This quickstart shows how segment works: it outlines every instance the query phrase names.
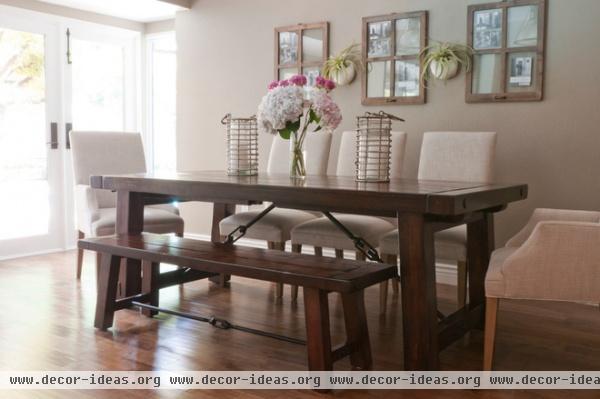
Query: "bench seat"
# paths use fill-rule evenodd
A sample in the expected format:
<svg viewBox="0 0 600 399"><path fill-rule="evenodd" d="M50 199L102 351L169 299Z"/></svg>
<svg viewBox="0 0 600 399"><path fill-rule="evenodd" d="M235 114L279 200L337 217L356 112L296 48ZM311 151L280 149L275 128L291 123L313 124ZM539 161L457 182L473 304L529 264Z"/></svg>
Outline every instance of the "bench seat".
<svg viewBox="0 0 600 399"><path fill-rule="evenodd" d="M322 257L224 244L170 236L143 233L138 235L123 235L81 239L78 244L79 248L98 252L102 255L98 277L98 295L95 324L96 328L107 329L113 325L114 311L130 306L133 301L149 303L158 307L158 290L168 285L165 281L165 276L159 273L159 263L173 264L183 268L169 273L190 274L188 281L217 274L224 274L303 287L310 370L331 370L334 361L348 355L355 369L368 369L372 366L364 302L364 288L388 280L396 275L396 266L327 257ZM128 298L117 299L119 268L123 258L142 260L143 282L142 293ZM348 341L343 347L331 351L327 294L331 292L339 292L342 296Z"/></svg>

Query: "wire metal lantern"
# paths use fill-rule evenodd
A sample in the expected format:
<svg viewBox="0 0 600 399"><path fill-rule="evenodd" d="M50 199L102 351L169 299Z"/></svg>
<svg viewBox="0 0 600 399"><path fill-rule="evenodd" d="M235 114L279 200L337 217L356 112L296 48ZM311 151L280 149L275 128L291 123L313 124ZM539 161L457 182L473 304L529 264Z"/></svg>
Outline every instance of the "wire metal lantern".
<svg viewBox="0 0 600 399"><path fill-rule="evenodd" d="M233 118L231 114L228 114L223 117L221 123L226 126L227 140L227 174L235 176L250 176L258 174L258 136L257 121L255 116L247 118Z"/></svg>
<svg viewBox="0 0 600 399"><path fill-rule="evenodd" d="M357 117L356 161L356 172L355 177L356 181L379 182L388 182L390 178L391 150L391 132L392 120L403 121L405 120L381 111L377 113L366 112L365 115Z"/></svg>

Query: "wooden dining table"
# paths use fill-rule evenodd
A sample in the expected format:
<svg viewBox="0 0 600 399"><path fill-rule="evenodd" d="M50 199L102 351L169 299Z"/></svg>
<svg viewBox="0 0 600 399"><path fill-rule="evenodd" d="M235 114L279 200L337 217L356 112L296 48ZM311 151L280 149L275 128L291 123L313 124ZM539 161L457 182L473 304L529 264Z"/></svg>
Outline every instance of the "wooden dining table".
<svg viewBox="0 0 600 399"><path fill-rule="evenodd" d="M504 210L509 203L525 199L529 190L526 184L498 184L394 179L385 183L357 182L352 177L309 176L304 179L292 179L284 174L260 174L256 176L229 176L223 171L201 171L185 173L113 175L91 176L92 188L117 191L117 234L140 234L143 230L143 210L145 205L168 203L174 201L199 201L213 203L212 228L211 237L214 242L220 240L219 221L235 212L236 204L271 202L277 207L303 210L337 212L396 218L399 234L400 272L402 308L404 369L409 370L438 370L440 351L472 329L482 327L484 314L484 279L491 253L494 248L494 213ZM440 318L437 306L434 242L434 233L462 224L467 224L468 304L452 314ZM127 266L122 268L120 279L123 295L136 295L142 288L141 267L135 260L128 260ZM378 243L369 243L376 247Z"/></svg>

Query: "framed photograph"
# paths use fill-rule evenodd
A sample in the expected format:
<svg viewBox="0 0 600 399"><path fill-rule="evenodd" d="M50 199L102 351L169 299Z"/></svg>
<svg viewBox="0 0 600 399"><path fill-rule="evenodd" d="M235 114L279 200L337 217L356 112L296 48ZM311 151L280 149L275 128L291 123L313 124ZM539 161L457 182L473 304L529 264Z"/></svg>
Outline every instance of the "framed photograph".
<svg viewBox="0 0 600 399"><path fill-rule="evenodd" d="M532 69L533 58L531 57L520 56L511 58L510 75L509 81L510 85L515 86L531 86L532 82Z"/></svg>
<svg viewBox="0 0 600 399"><path fill-rule="evenodd" d="M320 70L322 65L329 55L328 41L329 35L329 26L328 22L318 22L320 23L301 24L290 26L275 28L275 80L286 79L296 74L304 73L304 71L314 71L314 69ZM311 72L309 78L315 73Z"/></svg>
<svg viewBox="0 0 600 399"><path fill-rule="evenodd" d="M492 49L501 47L502 41L502 9L494 9L492 10L483 10L474 13L474 49Z"/></svg>
<svg viewBox="0 0 600 399"><path fill-rule="evenodd" d="M296 64L298 59L298 34L295 32L279 32L279 64L283 65L287 65Z"/></svg>
<svg viewBox="0 0 600 399"><path fill-rule="evenodd" d="M426 99L425 90L420 81L420 68L423 56L421 52L427 45L428 14L426 10L406 13L397 13L363 18L362 61L365 66L362 77L362 105L424 104Z"/></svg>
<svg viewBox="0 0 600 399"><path fill-rule="evenodd" d="M381 22L368 23L369 40L368 51L369 57L383 57L391 55L391 30L392 25L391 21L385 21Z"/></svg>

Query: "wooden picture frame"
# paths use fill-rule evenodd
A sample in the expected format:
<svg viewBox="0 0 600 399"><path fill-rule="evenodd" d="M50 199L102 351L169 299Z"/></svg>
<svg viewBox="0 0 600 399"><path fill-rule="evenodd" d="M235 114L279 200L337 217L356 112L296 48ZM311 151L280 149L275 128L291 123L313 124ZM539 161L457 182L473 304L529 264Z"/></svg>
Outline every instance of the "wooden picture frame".
<svg viewBox="0 0 600 399"><path fill-rule="evenodd" d="M428 45L428 11L416 11L414 12L398 13L362 18L362 56L363 66L361 88L363 105L425 104L426 100L426 88L422 83L420 77L423 60L422 50ZM409 47L399 46L397 34L400 21L417 20L419 37ZM377 63L379 69L383 68L383 81L380 90L371 90L369 86L369 75ZM407 80L397 81L398 69L404 67L403 72ZM389 36L384 32L389 21ZM400 90L403 90L405 95L398 95ZM379 33L381 27L381 38L376 38ZM377 27L371 28L371 25L380 25ZM376 54L381 50L382 54Z"/></svg>
<svg viewBox="0 0 600 399"><path fill-rule="evenodd" d="M320 75L323 64L327 59L329 55L329 22L320 22L318 23L300 24L275 28L274 33L274 48L275 62L274 75L276 80L285 79L294 74L304 74L311 70L314 74L306 77L310 80L315 78L314 71ZM308 57L306 51L304 44L306 31L316 31L320 30L322 39L322 50L319 58L316 53ZM285 39L283 35L288 35ZM282 50L286 50L284 55Z"/></svg>
<svg viewBox="0 0 600 399"><path fill-rule="evenodd" d="M467 44L473 48L473 67L466 75L466 103L494 102L537 101L543 100L543 91L545 48L546 16L547 0L508 0L494 3L472 5L468 7L467 34ZM513 22L518 26L514 38L511 33L513 29ZM526 10L528 14L525 19L516 14L525 15ZM490 25L485 24L492 19L496 21ZM490 19L487 13L496 17ZM514 18L509 21L512 13ZM524 36L520 40L519 35Z"/></svg>

